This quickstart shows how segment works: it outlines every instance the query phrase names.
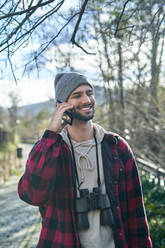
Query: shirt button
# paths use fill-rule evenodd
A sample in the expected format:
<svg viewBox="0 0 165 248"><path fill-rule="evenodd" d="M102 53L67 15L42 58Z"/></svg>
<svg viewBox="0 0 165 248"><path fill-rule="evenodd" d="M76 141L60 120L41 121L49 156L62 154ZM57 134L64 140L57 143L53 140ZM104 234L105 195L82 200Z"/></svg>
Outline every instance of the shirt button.
<svg viewBox="0 0 165 248"><path fill-rule="evenodd" d="M121 231L119 234L120 238L122 235Z"/></svg>
<svg viewBox="0 0 165 248"><path fill-rule="evenodd" d="M124 171L122 170L124 169L120 168L120 172Z"/></svg>

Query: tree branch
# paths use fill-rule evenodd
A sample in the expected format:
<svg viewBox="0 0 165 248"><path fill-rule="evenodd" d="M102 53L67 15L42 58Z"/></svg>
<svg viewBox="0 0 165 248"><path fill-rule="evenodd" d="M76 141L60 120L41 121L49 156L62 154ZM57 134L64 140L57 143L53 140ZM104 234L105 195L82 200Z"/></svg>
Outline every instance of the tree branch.
<svg viewBox="0 0 165 248"><path fill-rule="evenodd" d="M79 16L79 18L78 19L73 33L71 39L72 44L74 44L75 40L75 37L78 30L79 26L80 23L85 10L86 6L88 2L88 0L85 0L83 5L82 6Z"/></svg>
<svg viewBox="0 0 165 248"><path fill-rule="evenodd" d="M55 1L56 0L50 0L48 1L43 3L42 4L40 0L38 3L39 4L35 4L37 5L31 7L27 9L24 8L24 4L23 6L24 10L16 12L14 12L7 14L3 16L0 16L0 20L11 17L24 14L33 10L37 10L35 9L42 7L51 3ZM63 4L65 0L60 1L63 3L61 4Z"/></svg>
<svg viewBox="0 0 165 248"><path fill-rule="evenodd" d="M27 65L31 63L41 55L49 46L60 34L63 30L71 21L75 16L79 14L80 13L75 13L63 26L55 36L48 42L47 43L45 46L44 45L44 44L41 45L45 47L43 47L40 52L36 55L35 54L35 58L34 58L24 65L22 66L25 67L25 69L23 73L25 72Z"/></svg>
<svg viewBox="0 0 165 248"><path fill-rule="evenodd" d="M25 20L26 22L31 14L32 16L32 13L34 13L35 10L32 10L34 11L27 14L29 15L24 18L24 19L19 25L8 37L7 41L7 45L3 48L0 51L1 52L5 50L10 46L17 42L23 37L24 37L35 30L40 24L46 20L49 16L58 11L58 10L61 6L63 3L62 1L60 6L59 3L54 9L48 12L46 16L41 17L41 20L39 22L32 26L32 28L24 33L19 37L15 40L9 44L8 42L13 36L14 35L15 35L20 28L25 22ZM5 40L4 42L0 44L0 47L4 45L6 42Z"/></svg>
<svg viewBox="0 0 165 248"><path fill-rule="evenodd" d="M86 53L91 55L95 55L95 53L91 53L85 50L79 43L75 41L75 37L79 27L80 23L86 7L88 2L88 0L85 0L83 4L80 12L79 17L75 26L71 39L72 44L75 45L81 49Z"/></svg>
<svg viewBox="0 0 165 248"><path fill-rule="evenodd" d="M129 1L130 1L132 0L127 0L124 4L122 11L117 22L117 25L116 30L114 35L116 38L117 35L118 30L119 32L119 25L125 10L126 6L127 5Z"/></svg>
<svg viewBox="0 0 165 248"><path fill-rule="evenodd" d="M82 50L87 54L91 55L95 55L97 53L93 53L89 52L85 49L78 43L77 43L75 40L73 44L80 48Z"/></svg>
<svg viewBox="0 0 165 248"><path fill-rule="evenodd" d="M8 54L7 55L9 63L13 77L16 84L17 84L17 79L15 75L15 73L13 67L12 60L11 62L9 47L8 49Z"/></svg>

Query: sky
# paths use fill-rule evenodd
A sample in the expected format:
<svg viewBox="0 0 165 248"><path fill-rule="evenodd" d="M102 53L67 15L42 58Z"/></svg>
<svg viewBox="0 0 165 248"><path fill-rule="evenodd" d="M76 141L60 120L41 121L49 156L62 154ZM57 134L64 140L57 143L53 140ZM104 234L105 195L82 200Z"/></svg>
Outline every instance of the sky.
<svg viewBox="0 0 165 248"><path fill-rule="evenodd" d="M12 91L19 96L18 97L20 100L18 104L20 106L41 102L47 101L55 98L54 85L54 79L57 72L56 68L62 66L53 60L53 55L56 54L56 48L52 47L46 54L46 56L52 59L44 64L44 68L41 69L39 73L39 79L35 69L28 76L27 72L23 77L22 74L22 69L17 68L15 73L17 80L17 84L15 82L10 69L9 66L5 68L7 74L2 78L0 80L0 106L7 108L11 106L11 99L9 95ZM97 77L97 73L94 68L93 63L95 63L95 56L87 55L78 48L69 44L62 44L60 46L64 53L73 52L76 56L73 57L72 62L74 67L76 71L80 72L86 76L93 81L94 77ZM21 52L19 50L17 58L19 65L19 58L21 61L21 54L25 53L28 49L28 47ZM69 70L66 68L67 72Z"/></svg>
<svg viewBox="0 0 165 248"><path fill-rule="evenodd" d="M20 100L19 105L21 106L39 102L47 101L48 100L54 98L55 94L54 93L54 83L53 78L48 80L44 79L33 80L29 79L23 79L23 81L17 83L17 84L13 81L9 81L6 79L0 81L0 106L6 107L10 107L11 105L11 99L9 95L12 91L13 92L17 95Z"/></svg>
<svg viewBox="0 0 165 248"><path fill-rule="evenodd" d="M55 98L54 85L54 79L57 72L56 67L57 65L53 61L45 64L43 70L41 70L39 74L39 78L35 75L35 71L30 74L29 78L24 76L19 78L16 84L10 72L7 76L0 80L0 106L5 107L11 107L11 99L9 95L12 91L16 94L20 100L18 104L20 106L41 102L47 101ZM74 61L74 66L76 71L80 72L86 76L91 80L97 75L96 71L88 64L86 60L82 60L78 55ZM63 51L67 51L70 50L70 46L66 44L67 45L63 45ZM94 58L89 55L88 62L93 62ZM82 52L83 56L82 54L81 58L88 56ZM50 52L54 53L53 48ZM72 48L75 50L77 48ZM78 47L78 51L80 51Z"/></svg>
<svg viewBox="0 0 165 248"><path fill-rule="evenodd" d="M16 83L12 77L10 72L7 77L4 78L0 80L0 106L5 107L10 107L11 105L11 99L9 95L9 94L13 92L17 95L20 100L18 104L20 106L22 106L35 103L47 101L55 98L54 85L54 79L56 74L57 74L56 66L53 62L51 63L45 64L45 68L41 71L38 78L34 75L35 73L36 72L32 73L32 74L29 78L24 76L19 78L17 82L17 85ZM89 78L89 80L93 80L95 74L95 77L97 74L93 67L91 69L89 64L87 64L86 60L80 60L78 55L76 60L75 58L74 64L75 70L80 72ZM70 46L66 45L65 44L65 49L63 45L63 51L66 50L70 49ZM93 61L93 57L88 56L88 62ZM86 56L85 54L82 56Z"/></svg>
<svg viewBox="0 0 165 248"><path fill-rule="evenodd" d="M5 107L11 107L11 99L9 95L12 91L19 96L20 100L19 105L21 106L34 103L42 102L54 98L55 94L54 93L54 78L56 73L54 68L44 68L42 72L41 71L39 79L35 75L35 71L29 78L25 76L21 76L23 70L17 69L15 72L16 77L18 80L17 85L12 75L10 65L9 67L9 62L5 62L1 64L0 73L2 70L4 75L0 77L0 106ZM33 45L29 40L28 46L21 48L14 54L13 58L10 59L14 61L13 65L14 64L19 65L19 61L21 61L27 51L31 49L35 49L35 46L40 46L34 42ZM78 0L74 0L71 2L67 0L60 10L61 11L67 11L69 7L74 6L80 2ZM49 67L55 66L53 64L51 65L45 65ZM1 54L1 63L3 59Z"/></svg>
<svg viewBox="0 0 165 248"><path fill-rule="evenodd" d="M16 93L20 99L19 106L21 106L41 102L46 101L55 97L54 90L54 78L57 72L54 68L59 67L53 62L54 54L56 55L56 53L52 48L49 52L48 56L52 58L52 63L45 64L43 70L40 74L40 78L36 77L34 72L28 79L27 75L22 77L20 76L17 85L12 76L11 70L8 65L4 70L5 72L5 76L0 78L0 106L7 107L11 107L11 100L9 95L12 91ZM74 55L74 66L76 70L81 72L87 76L91 80L95 82L99 80L97 77L98 71L97 71L97 66L94 66L96 62L96 56L89 55L83 54L79 55L80 49L74 46L71 50L71 44L62 44L63 52L68 52L68 48L70 53L72 52L77 53L76 58ZM18 60L24 58L25 53L30 49L35 49L39 44L33 44L29 42L29 45L23 48L22 50L20 49L14 59ZM19 70L15 72L19 75ZM2 70L2 66L1 64L0 73ZM20 69L20 75L21 75L22 71ZM74 0L75 3L79 1ZM68 3L70 1L65 1ZM91 46L92 48L92 43Z"/></svg>

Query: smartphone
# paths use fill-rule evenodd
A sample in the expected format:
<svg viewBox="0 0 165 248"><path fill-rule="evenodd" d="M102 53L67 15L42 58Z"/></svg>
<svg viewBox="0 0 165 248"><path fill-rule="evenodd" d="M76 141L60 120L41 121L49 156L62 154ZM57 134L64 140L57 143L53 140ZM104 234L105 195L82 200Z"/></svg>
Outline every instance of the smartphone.
<svg viewBox="0 0 165 248"><path fill-rule="evenodd" d="M71 110L65 111L63 115L62 120L64 121L70 125L72 125L72 120L73 118L72 114L74 111L72 108ZM59 100L58 103L61 103Z"/></svg>
<svg viewBox="0 0 165 248"><path fill-rule="evenodd" d="M75 111L73 110L67 110L69 111L65 111L63 115L62 120L69 124L70 125L72 125L72 122L73 118L72 113Z"/></svg>

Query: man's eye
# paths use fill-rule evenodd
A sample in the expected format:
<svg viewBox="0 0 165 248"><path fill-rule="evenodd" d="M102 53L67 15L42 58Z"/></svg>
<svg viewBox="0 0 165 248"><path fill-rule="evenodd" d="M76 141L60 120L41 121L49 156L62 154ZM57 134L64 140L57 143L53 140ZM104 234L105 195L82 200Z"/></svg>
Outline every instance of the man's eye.
<svg viewBox="0 0 165 248"><path fill-rule="evenodd" d="M93 95L93 92L88 92L87 95L89 96Z"/></svg>
<svg viewBox="0 0 165 248"><path fill-rule="evenodd" d="M74 95L74 98L79 98L81 96L79 95Z"/></svg>

